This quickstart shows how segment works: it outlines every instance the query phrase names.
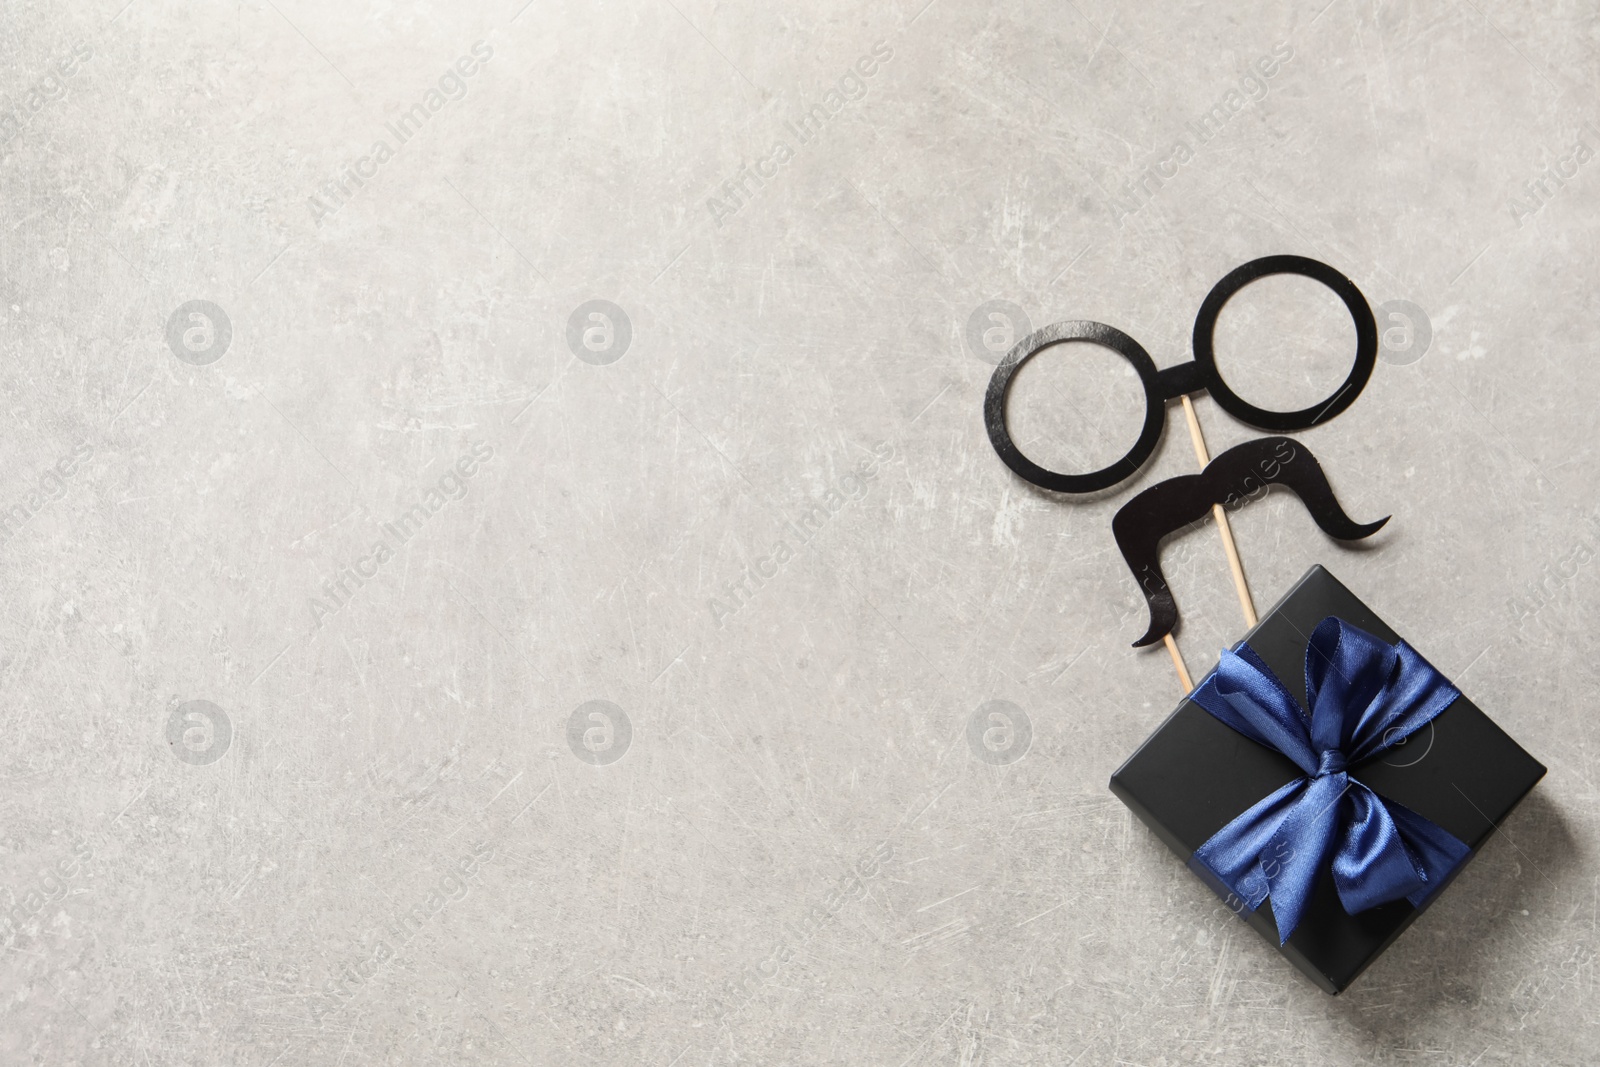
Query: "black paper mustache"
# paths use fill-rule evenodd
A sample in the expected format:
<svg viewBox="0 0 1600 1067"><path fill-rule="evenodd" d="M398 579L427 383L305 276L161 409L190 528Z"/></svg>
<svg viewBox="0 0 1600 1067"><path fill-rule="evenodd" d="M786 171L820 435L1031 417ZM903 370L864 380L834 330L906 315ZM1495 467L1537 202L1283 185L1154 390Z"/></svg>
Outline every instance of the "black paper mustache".
<svg viewBox="0 0 1600 1067"><path fill-rule="evenodd" d="M1174 629L1179 618L1176 602L1160 568L1159 545L1162 539L1209 514L1213 506L1235 507L1271 485L1284 485L1295 492L1321 530L1339 540L1358 540L1369 536L1385 526L1389 517L1367 524L1356 523L1343 511L1318 461L1306 446L1286 437L1274 436L1247 441L1216 456L1200 473L1169 478L1139 493L1118 511L1111 524L1114 536L1149 605L1150 627L1133 647L1144 647L1160 641Z"/></svg>

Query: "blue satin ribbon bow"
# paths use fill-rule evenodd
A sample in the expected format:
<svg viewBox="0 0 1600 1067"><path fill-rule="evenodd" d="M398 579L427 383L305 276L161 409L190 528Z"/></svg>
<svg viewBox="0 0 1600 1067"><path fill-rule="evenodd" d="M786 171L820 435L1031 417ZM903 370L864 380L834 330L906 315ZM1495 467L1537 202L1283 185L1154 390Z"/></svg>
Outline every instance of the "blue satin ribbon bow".
<svg viewBox="0 0 1600 1067"><path fill-rule="evenodd" d="M1394 801L1383 798L1348 773L1345 767L1392 747L1438 715L1460 695L1456 688L1404 641L1391 645L1331 615L1317 626L1306 649L1305 670L1310 716L1248 644L1223 652L1219 665L1190 698L1233 730L1287 756L1306 773L1243 812L1203 844L1194 854L1253 911L1270 895L1281 945L1301 922L1321 871L1330 864L1340 901L1350 915L1403 897L1417 907L1467 858L1471 848L1437 825Z"/></svg>

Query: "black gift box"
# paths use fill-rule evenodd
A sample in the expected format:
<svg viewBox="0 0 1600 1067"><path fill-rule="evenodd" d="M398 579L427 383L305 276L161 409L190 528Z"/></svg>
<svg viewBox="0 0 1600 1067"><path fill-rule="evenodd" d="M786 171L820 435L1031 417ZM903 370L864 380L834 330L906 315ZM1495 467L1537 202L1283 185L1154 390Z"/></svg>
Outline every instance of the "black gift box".
<svg viewBox="0 0 1600 1067"><path fill-rule="evenodd" d="M1288 757L1246 738L1186 698L1165 722L1111 778L1110 789L1273 947L1279 947L1270 899L1251 913L1206 867L1192 859L1195 850L1230 821L1270 793L1304 774ZM1350 774L1384 797L1392 799L1444 828L1473 849L1474 854L1546 771L1464 695L1401 744L1349 768ZM1326 993L1341 993L1438 895L1438 889L1418 908L1402 900L1349 916L1339 901L1330 871L1324 870L1303 920L1279 950ZM1392 644L1400 637L1324 568L1316 566L1243 638L1305 707L1305 660L1310 634L1330 614Z"/></svg>

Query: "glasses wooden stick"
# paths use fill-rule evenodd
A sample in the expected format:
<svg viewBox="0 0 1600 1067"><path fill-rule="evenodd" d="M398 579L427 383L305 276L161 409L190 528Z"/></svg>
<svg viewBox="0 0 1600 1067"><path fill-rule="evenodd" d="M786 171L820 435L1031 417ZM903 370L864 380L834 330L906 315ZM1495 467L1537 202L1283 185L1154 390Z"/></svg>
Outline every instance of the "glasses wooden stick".
<svg viewBox="0 0 1600 1067"><path fill-rule="evenodd" d="M1259 620L1248 588L1240 559L1225 509L1221 504L1213 504L1213 513L1219 528L1241 608L1248 626L1255 626ZM1196 455L1202 470L1211 462L1195 410L1188 395L1182 395L1181 400Z"/></svg>
<svg viewBox="0 0 1600 1067"><path fill-rule="evenodd" d="M1194 687L1185 663L1173 637L1169 633L1162 638L1171 658L1183 690L1186 695L1192 691Z"/></svg>

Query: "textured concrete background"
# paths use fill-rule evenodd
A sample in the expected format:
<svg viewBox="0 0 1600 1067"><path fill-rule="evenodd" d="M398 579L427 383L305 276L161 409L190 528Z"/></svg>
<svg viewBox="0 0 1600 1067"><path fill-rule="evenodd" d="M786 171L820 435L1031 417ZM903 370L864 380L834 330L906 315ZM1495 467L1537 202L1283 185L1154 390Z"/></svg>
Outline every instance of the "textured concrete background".
<svg viewBox="0 0 1600 1067"><path fill-rule="evenodd" d="M1600 1045L1596 744L1596 322L1600 315L1600 17L1580 3L1013 4L915 0L876 7L654 0L614 3L7 2L0 17L0 392L4 405L0 548L0 1062L68 1064L1495 1064L1591 1064ZM1164 367L1187 357L1192 317L1211 284L1248 258L1287 251L1326 259L1384 308L1385 357L1354 408L1306 435L1353 517L1396 517L1359 551L1331 542L1281 493L1239 511L1234 529L1263 609L1314 561L1329 565L1551 770L1445 897L1342 998L1321 994L1222 907L1105 789L1109 774L1168 713L1178 693L1165 653L1131 651L1144 610L1110 538L1110 516L1138 488L1195 467L1179 414L1142 475L1090 502L1037 493L998 463L979 406L996 352L1030 323L1094 317L1133 333ZM1331 392L1351 354L1349 316L1316 285L1276 278L1230 303L1219 333L1223 368L1254 402L1298 406ZM1074 346L1028 365L1011 406L1019 439L1038 460L1080 470L1121 454L1138 420L1137 384L1106 352ZM1168 545L1186 655L1198 674L1243 630L1214 528ZM1257 434L1200 399L1214 452Z"/></svg>

